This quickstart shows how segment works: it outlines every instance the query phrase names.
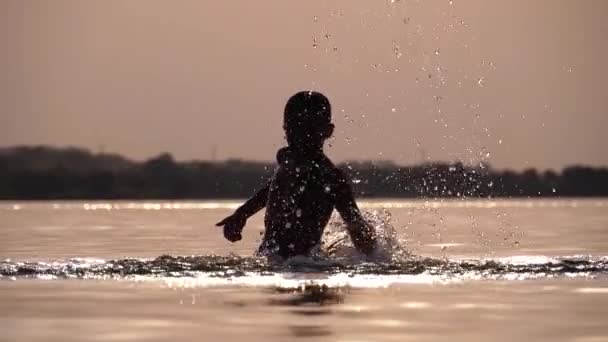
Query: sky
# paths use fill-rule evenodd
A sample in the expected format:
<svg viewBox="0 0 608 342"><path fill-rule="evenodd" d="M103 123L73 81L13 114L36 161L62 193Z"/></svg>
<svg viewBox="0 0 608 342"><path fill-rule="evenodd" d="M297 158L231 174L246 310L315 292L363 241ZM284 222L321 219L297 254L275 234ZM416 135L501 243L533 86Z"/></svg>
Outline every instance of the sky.
<svg viewBox="0 0 608 342"><path fill-rule="evenodd" d="M311 89L321 91L331 99L336 132L326 151L333 160L392 160L406 165L429 161L487 162L496 168L524 169L529 167L559 169L569 164L608 165L608 143L604 132L608 124L608 19L608 0L525 0L343 0L307 1L115 0L93 1L67 0L1 0L0 11L0 146L41 144L83 147L143 160L167 151L179 160L240 158L272 161L278 148L283 146L282 113L286 100L297 91Z"/></svg>

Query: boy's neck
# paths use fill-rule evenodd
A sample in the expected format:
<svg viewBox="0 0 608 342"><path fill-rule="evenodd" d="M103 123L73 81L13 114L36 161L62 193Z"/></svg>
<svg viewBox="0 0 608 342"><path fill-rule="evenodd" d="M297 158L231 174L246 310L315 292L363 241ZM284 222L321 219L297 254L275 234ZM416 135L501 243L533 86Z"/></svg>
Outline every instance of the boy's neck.
<svg viewBox="0 0 608 342"><path fill-rule="evenodd" d="M289 150L293 152L294 153L301 155L307 155L324 154L323 145L322 143L320 146L312 146L292 145L288 145Z"/></svg>

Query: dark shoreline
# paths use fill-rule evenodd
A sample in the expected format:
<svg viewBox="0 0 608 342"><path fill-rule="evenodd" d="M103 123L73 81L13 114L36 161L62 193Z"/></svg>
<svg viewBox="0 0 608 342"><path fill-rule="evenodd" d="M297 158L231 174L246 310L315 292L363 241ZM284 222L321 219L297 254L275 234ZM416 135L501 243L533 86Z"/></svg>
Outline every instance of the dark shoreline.
<svg viewBox="0 0 608 342"><path fill-rule="evenodd" d="M242 199L249 196L269 179L275 166L271 163L234 160L216 162L204 161L177 162L167 153L142 162L136 162L115 154L94 154L86 150L77 148L55 148L43 146L20 146L0 149L0 200L152 200ZM493 169L488 165L467 166L460 163L434 163L412 166L402 166L388 161L376 162L346 162L339 165L351 178L356 195L363 198L411 199L420 198L525 198L608 197L608 168L580 166L569 166L559 172L530 169L520 172Z"/></svg>

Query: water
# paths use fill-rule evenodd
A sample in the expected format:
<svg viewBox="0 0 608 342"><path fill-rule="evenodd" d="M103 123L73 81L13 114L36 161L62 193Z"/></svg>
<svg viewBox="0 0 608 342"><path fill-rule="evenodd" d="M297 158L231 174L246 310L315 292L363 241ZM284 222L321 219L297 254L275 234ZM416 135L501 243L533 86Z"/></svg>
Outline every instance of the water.
<svg viewBox="0 0 608 342"><path fill-rule="evenodd" d="M608 224L608 200L369 201L360 204L381 235L381 250L370 261L357 254L345 237L339 220L333 219L325 238L326 244L314 258L294 258L286 262L252 257L262 233L262 214L251 219L240 243L230 245L213 225L237 206L239 202L0 202L0 341L174 340L281 341L299 338L315 341L391 341L484 340L608 341Z"/></svg>

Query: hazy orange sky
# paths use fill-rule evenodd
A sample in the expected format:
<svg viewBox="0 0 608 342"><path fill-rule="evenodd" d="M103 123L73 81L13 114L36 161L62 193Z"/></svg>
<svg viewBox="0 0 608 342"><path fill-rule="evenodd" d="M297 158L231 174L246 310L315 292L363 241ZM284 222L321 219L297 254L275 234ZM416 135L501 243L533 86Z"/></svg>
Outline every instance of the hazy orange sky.
<svg viewBox="0 0 608 342"><path fill-rule="evenodd" d="M408 165L425 159L440 160L487 161L499 168L557 168L574 163L608 165L606 130L608 126L608 0L457 0L383 1L379 0L305 1L268 0L256 1L152 0L104 1L56 0L50 1L0 0L0 146L31 144L71 145L117 153L142 160L166 150L179 159L210 159L214 145L218 158L273 159L277 148L282 145L281 116L285 100L298 90L312 88L325 93L332 101L337 131L328 154L335 159L391 159Z"/></svg>

